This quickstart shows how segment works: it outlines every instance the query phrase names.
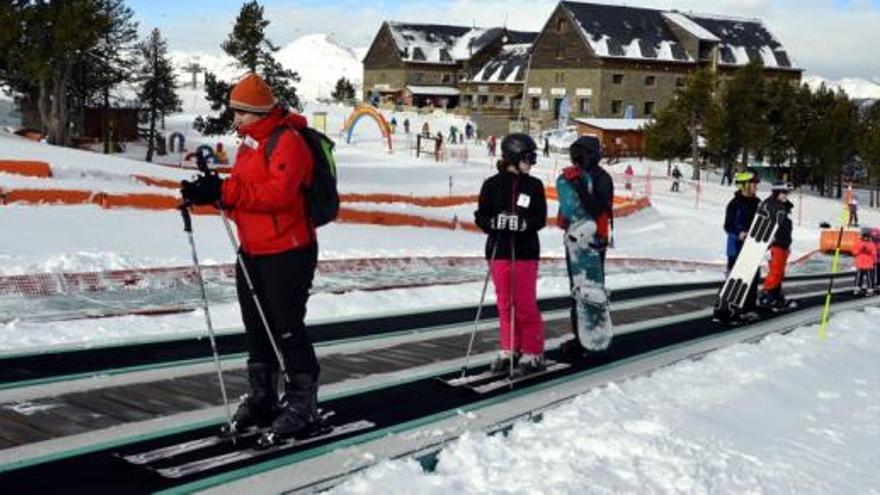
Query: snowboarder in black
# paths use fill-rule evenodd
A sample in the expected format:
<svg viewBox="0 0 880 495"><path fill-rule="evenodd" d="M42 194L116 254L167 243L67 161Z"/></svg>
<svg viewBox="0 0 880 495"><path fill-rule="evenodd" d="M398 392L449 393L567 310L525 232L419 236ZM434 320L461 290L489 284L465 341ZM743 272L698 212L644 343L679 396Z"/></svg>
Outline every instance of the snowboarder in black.
<svg viewBox="0 0 880 495"><path fill-rule="evenodd" d="M601 144L596 136L580 136L570 147L570 158L573 166L577 167L589 175L592 187L590 204L584 205L596 220L600 257L604 273L607 250L611 243L613 224L613 209L614 187L613 179L600 164L602 157ZM560 348L564 354L575 355L582 355L585 351L577 336L577 314L576 303L573 299L571 314L572 328L575 333L574 338L561 344ZM561 228L565 229L569 226L563 224L564 220L560 215L558 222ZM569 274L571 284L571 274Z"/></svg>
<svg viewBox="0 0 880 495"><path fill-rule="evenodd" d="M488 235L485 251L495 286L500 323L500 353L490 369L497 372L516 366L512 375L519 376L544 370L544 325L537 303L537 281L540 246L538 233L546 224L547 209L544 186L541 180L528 174L537 160L537 147L533 139L525 134L510 134L501 142L502 158L497 165L498 173L485 181L480 193L478 210L474 213L476 224Z"/></svg>

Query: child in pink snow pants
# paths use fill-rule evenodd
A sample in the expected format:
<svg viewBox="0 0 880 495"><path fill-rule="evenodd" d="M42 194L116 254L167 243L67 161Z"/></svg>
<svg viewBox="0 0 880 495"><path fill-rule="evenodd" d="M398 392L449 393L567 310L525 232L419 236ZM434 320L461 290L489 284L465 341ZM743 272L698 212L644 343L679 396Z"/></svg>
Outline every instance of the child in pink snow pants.
<svg viewBox="0 0 880 495"><path fill-rule="evenodd" d="M497 163L498 172L483 183L475 216L476 223L488 236L485 250L496 292L500 324L500 353L491 368L495 373L511 369L514 376L524 376L544 369L544 326L537 303L536 290L540 249L538 233L546 224L547 210L543 182L528 174L537 161L537 145L527 134L510 134L501 141L502 159Z"/></svg>

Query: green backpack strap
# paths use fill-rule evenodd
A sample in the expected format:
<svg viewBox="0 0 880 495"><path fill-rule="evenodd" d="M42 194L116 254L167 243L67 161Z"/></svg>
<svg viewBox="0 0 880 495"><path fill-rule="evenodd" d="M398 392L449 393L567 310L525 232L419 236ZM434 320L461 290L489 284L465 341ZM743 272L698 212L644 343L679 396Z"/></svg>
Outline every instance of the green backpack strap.
<svg viewBox="0 0 880 495"><path fill-rule="evenodd" d="M264 150L264 154L267 168L270 162L270 159L275 149L282 134L288 130L293 131L294 129L289 125L280 125L273 130L268 139Z"/></svg>

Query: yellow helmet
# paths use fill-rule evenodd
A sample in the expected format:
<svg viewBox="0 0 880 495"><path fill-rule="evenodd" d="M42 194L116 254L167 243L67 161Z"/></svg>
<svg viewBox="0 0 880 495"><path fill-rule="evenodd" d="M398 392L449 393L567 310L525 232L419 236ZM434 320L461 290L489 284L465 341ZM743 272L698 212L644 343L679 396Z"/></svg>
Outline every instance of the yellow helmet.
<svg viewBox="0 0 880 495"><path fill-rule="evenodd" d="M750 182L757 182L756 177L754 173L749 171L743 171L736 174L734 178L734 182L739 185Z"/></svg>

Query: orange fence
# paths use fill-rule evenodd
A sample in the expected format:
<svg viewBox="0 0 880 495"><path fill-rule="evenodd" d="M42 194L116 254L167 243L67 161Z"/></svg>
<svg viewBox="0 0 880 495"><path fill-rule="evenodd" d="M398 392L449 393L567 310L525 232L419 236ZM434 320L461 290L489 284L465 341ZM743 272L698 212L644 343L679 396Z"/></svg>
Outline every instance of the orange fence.
<svg viewBox="0 0 880 495"><path fill-rule="evenodd" d="M51 167L48 163L39 161L2 160L0 160L0 172L24 176L42 178L48 178L52 177Z"/></svg>
<svg viewBox="0 0 880 495"><path fill-rule="evenodd" d="M820 251L827 253L833 253L836 249L840 233L839 229L826 229L821 232L820 237ZM841 253L848 254L852 254L854 246L860 235L860 230L845 229L840 243Z"/></svg>

